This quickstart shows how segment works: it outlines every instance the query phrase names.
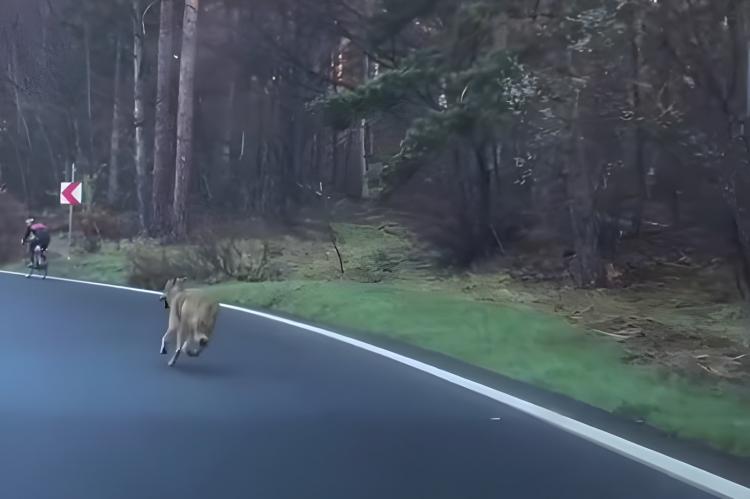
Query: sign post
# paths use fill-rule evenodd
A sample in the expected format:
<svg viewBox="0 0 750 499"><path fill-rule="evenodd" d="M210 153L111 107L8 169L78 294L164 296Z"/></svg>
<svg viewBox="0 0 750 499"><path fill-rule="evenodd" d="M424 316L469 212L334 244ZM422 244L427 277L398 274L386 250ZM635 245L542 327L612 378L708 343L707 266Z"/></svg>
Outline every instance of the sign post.
<svg viewBox="0 0 750 499"><path fill-rule="evenodd" d="M72 248L72 236L73 216L74 206L80 205L82 201L82 187L81 182L75 182L76 172L76 167L74 162L71 169L71 182L62 182L60 188L60 205L69 205L69 219L68 242L68 259L70 259Z"/></svg>
<svg viewBox="0 0 750 499"><path fill-rule="evenodd" d="M70 259L72 252L72 236L73 214L73 206L72 202L69 206L69 221L68 244L68 259ZM74 161L71 168L71 182L74 183L76 174L76 166ZM63 194L67 193L63 189Z"/></svg>

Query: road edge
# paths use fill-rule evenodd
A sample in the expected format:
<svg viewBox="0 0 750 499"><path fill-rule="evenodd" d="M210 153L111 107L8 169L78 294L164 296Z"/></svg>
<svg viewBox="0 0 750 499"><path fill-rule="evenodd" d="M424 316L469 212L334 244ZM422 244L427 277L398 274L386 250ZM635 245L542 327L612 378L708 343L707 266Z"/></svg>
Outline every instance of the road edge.
<svg viewBox="0 0 750 499"><path fill-rule="evenodd" d="M429 364L372 344L317 326L265 312L223 303L222 308L252 315L300 329L334 340L388 359L430 375L503 404L555 427L671 477L705 492L724 498L737 499L750 499L750 489L702 469L600 429L498 390ZM95 286L159 296L159 292L125 286L49 276L48 280ZM0 270L0 274L26 277L23 273Z"/></svg>

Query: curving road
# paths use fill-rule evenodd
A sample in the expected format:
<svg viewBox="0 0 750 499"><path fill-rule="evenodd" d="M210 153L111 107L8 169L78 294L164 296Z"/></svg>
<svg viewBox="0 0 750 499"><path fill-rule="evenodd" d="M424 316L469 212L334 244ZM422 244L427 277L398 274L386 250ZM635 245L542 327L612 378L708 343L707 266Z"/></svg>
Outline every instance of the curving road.
<svg viewBox="0 0 750 499"><path fill-rule="evenodd" d="M283 324L228 309L220 314L215 341L198 360L184 356L172 370L158 351L167 316L153 295L57 281L30 280L0 274L0 496L4 499L159 499L169 497L211 499L347 499L622 498L695 499L713 496L482 396L377 355Z"/></svg>

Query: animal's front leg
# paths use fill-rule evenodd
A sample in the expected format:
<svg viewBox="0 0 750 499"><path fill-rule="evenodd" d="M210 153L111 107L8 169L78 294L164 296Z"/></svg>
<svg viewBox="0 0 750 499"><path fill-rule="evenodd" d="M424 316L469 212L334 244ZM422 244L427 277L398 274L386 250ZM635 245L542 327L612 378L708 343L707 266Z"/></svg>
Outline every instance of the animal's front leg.
<svg viewBox="0 0 750 499"><path fill-rule="evenodd" d="M175 364L181 352L181 347L177 346L179 347L176 349L174 354L170 361L168 362L168 366L171 367Z"/></svg>
<svg viewBox="0 0 750 499"><path fill-rule="evenodd" d="M169 363L170 368L174 365L182 350L187 350L189 344L189 340L185 340L181 346L178 342L178 347L173 357Z"/></svg>
<svg viewBox="0 0 750 499"><path fill-rule="evenodd" d="M195 340L194 342L195 334L193 330L188 337L183 346L183 350L191 357L198 357L198 351L197 346Z"/></svg>
<svg viewBox="0 0 750 499"><path fill-rule="evenodd" d="M175 333L175 329L168 329L166 333L164 335L161 341L161 345L160 354L165 355L167 352L167 344Z"/></svg>
<svg viewBox="0 0 750 499"><path fill-rule="evenodd" d="M181 328L177 332L176 350L172 358L168 364L171 368L175 363L179 357L181 353L183 346L183 332Z"/></svg>

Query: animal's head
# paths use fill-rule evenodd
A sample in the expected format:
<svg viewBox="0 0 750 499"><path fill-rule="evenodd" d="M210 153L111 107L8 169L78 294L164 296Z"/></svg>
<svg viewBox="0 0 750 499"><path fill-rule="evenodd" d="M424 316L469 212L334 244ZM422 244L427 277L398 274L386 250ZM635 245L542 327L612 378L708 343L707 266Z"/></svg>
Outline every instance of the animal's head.
<svg viewBox="0 0 750 499"><path fill-rule="evenodd" d="M192 357L198 357L206 346L207 346L210 340L211 333L199 333L192 342L191 348L187 349L187 354Z"/></svg>
<svg viewBox="0 0 750 499"><path fill-rule="evenodd" d="M197 334L196 340L198 344L201 349L205 348L208 344L211 338L213 331L212 327L211 329L207 330L207 332Z"/></svg>
<svg viewBox="0 0 750 499"><path fill-rule="evenodd" d="M189 313L192 320L196 322L197 326L194 330L194 334L190 338L190 346L187 350L188 356L198 356L208 345L213 335L216 320L219 308L219 304L205 295L201 296L199 295L194 297L191 309L186 313Z"/></svg>
<svg viewBox="0 0 750 499"><path fill-rule="evenodd" d="M185 277L178 277L170 279L166 282L165 287L160 297L160 301L164 302L165 309L169 309L169 302L172 296L177 293L185 289L185 283L188 279Z"/></svg>

